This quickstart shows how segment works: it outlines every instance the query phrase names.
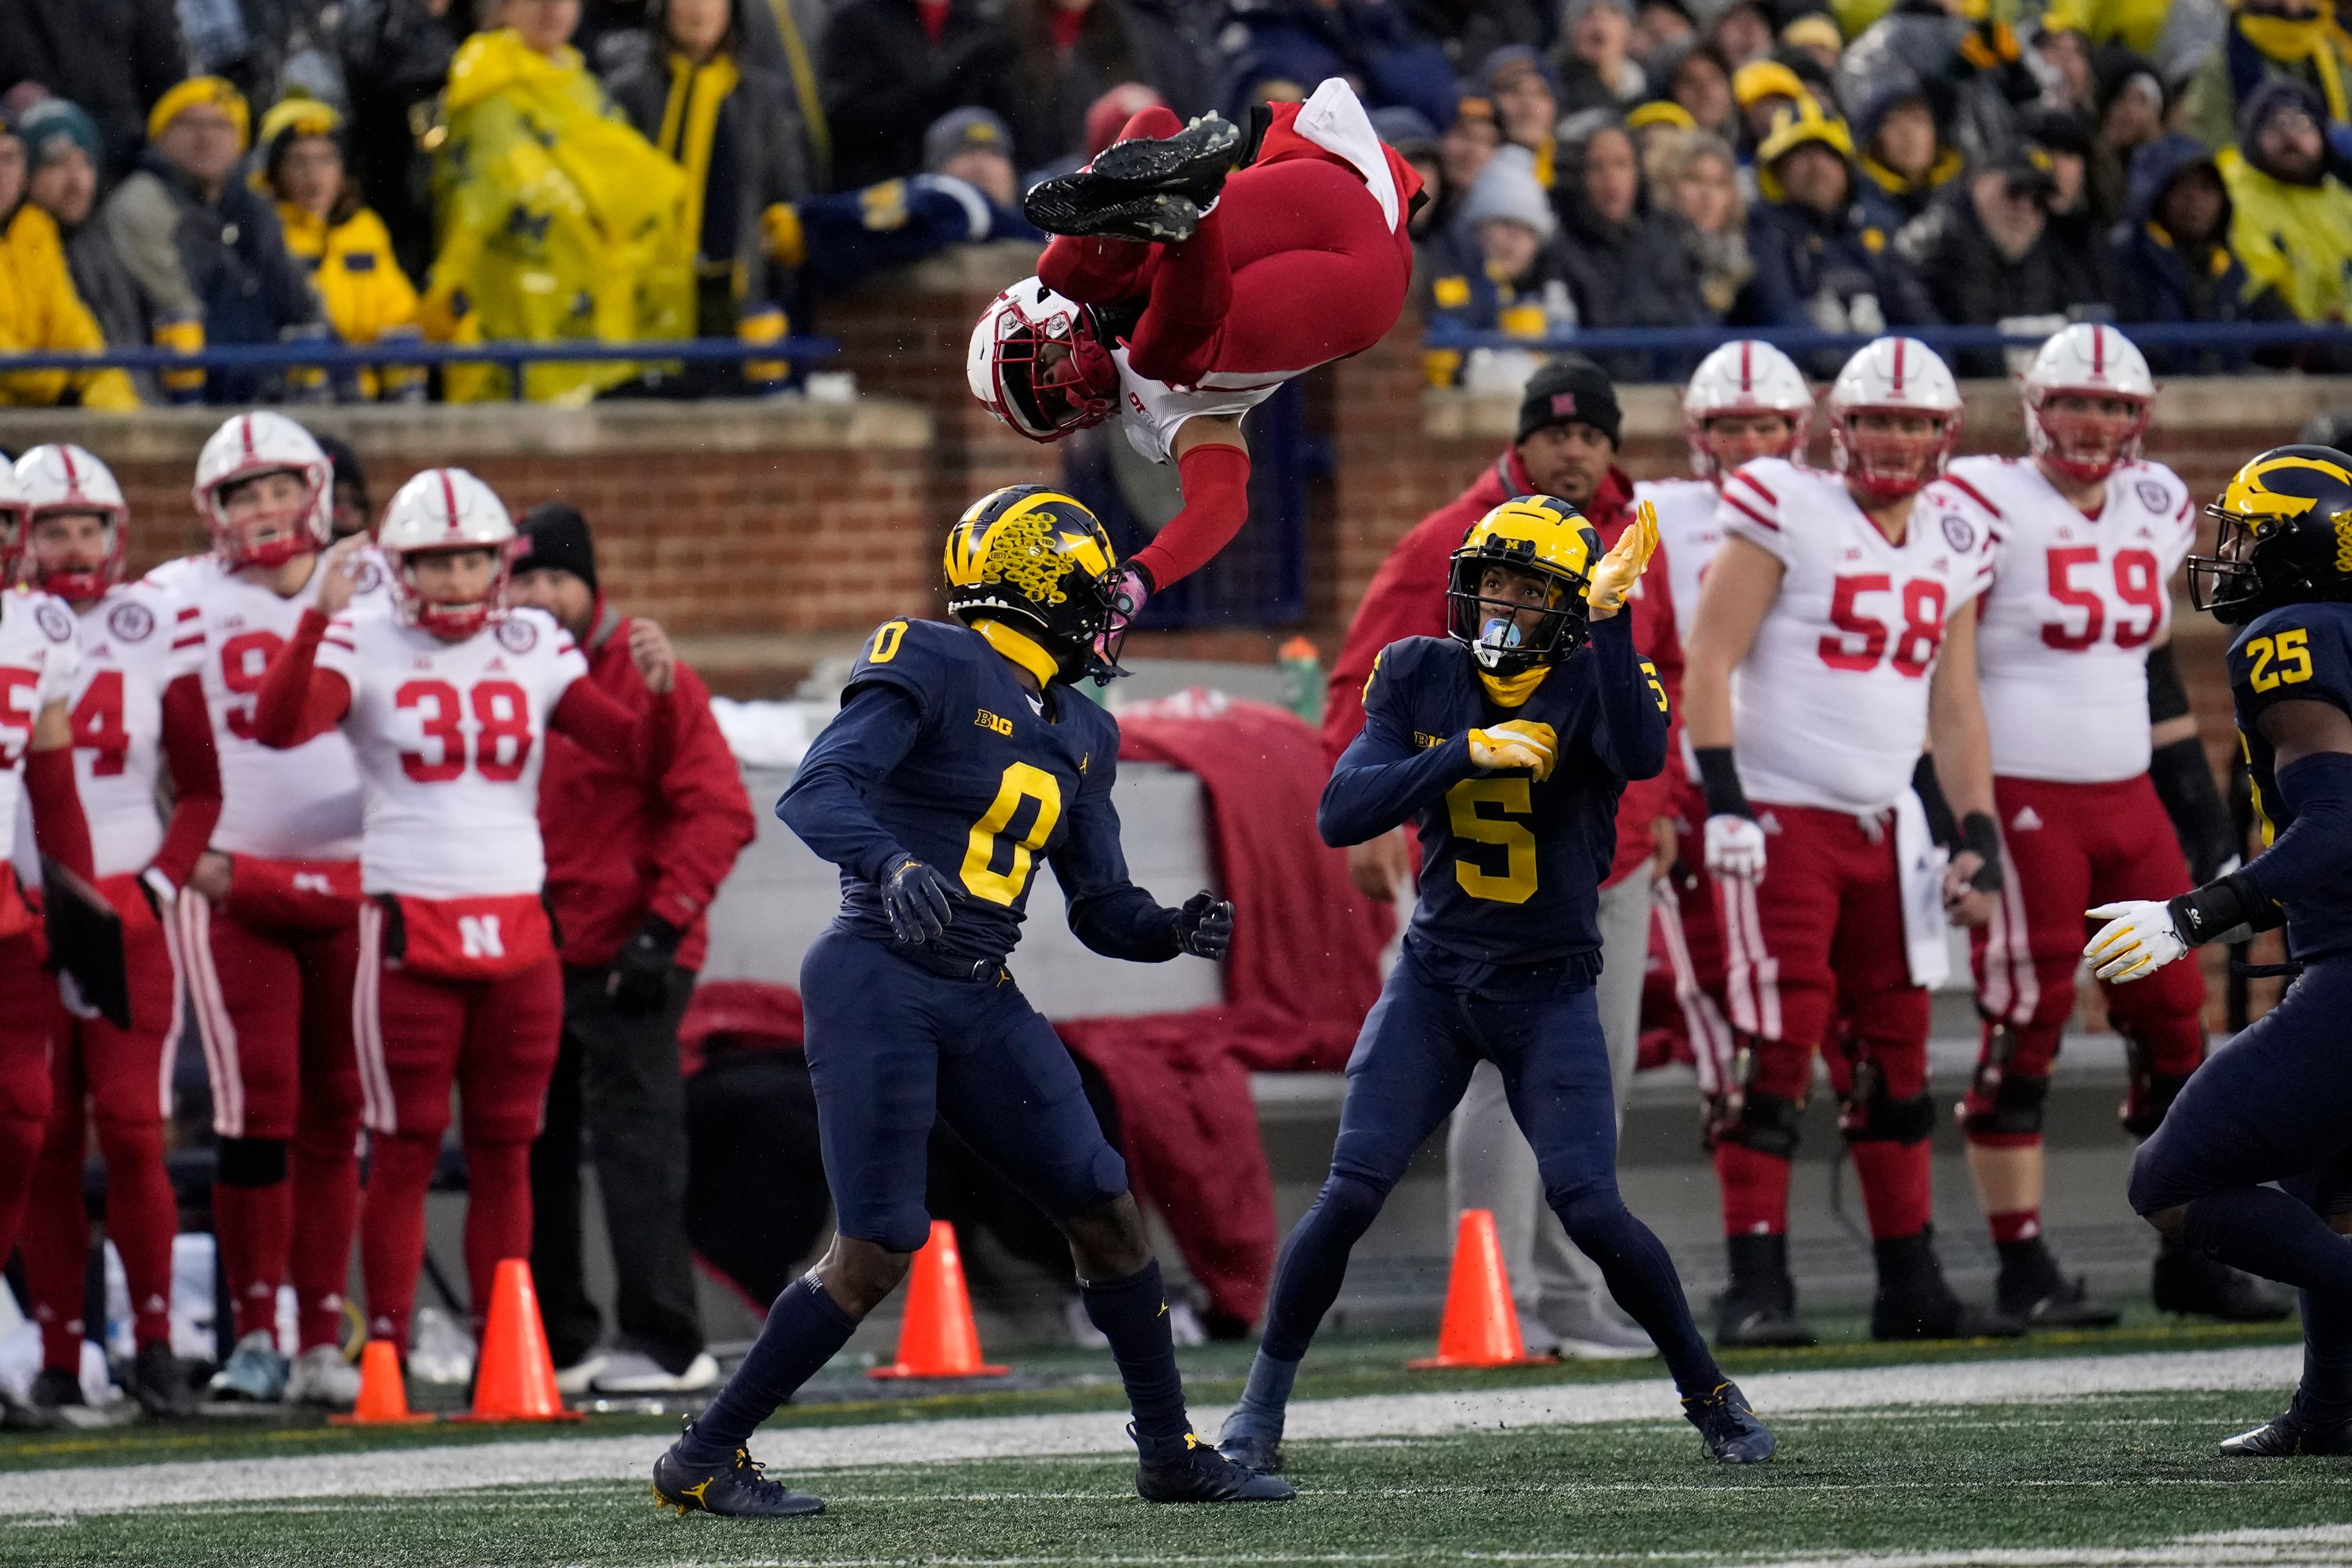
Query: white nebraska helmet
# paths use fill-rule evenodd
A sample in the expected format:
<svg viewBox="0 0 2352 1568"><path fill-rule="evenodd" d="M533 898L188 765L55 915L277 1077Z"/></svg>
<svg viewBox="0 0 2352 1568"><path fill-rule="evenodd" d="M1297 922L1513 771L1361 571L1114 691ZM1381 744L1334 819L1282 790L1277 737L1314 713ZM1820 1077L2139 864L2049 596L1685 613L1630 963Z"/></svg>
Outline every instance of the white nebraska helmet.
<svg viewBox="0 0 2352 1568"><path fill-rule="evenodd" d="M1718 479L1721 465L1705 442L1706 422L1721 416L1780 415L1790 421L1792 439L1780 451L1759 455L1781 456L1802 453L1808 443L1815 399L1802 374L1788 355L1766 342L1740 339L1717 347L1700 363L1683 394L1683 409L1694 470L1702 478Z"/></svg>
<svg viewBox="0 0 2352 1568"><path fill-rule="evenodd" d="M20 544L27 509L10 464L0 462L0 588L14 582L17 551Z"/></svg>
<svg viewBox="0 0 2352 1568"><path fill-rule="evenodd" d="M1031 277L1001 292L977 321L968 343L967 372L971 393L999 420L1033 441L1050 442L1073 430L1102 423L1116 412L1119 379L1116 362L1091 311Z"/></svg>
<svg viewBox="0 0 2352 1568"><path fill-rule="evenodd" d="M1916 493L1940 474L1959 436L1963 405L1957 383L1944 361L1917 339L1895 336L1876 339L1853 355L1834 381L1827 400L1835 468L1864 499L1884 504ZM1858 416L1874 413L1926 415L1936 420L1934 434L1924 437L1889 435L1862 436L1853 428Z"/></svg>
<svg viewBox="0 0 2352 1568"><path fill-rule="evenodd" d="M507 580L518 533L506 507L487 484L460 468L426 468L407 480L394 496L378 531L376 544L387 558L395 612L403 622L456 641L470 636L504 614ZM468 603L446 604L424 600L411 578L410 555L477 548L493 551L498 565L484 597Z"/></svg>
<svg viewBox="0 0 2352 1568"><path fill-rule="evenodd" d="M2139 458L2156 387L2148 365L2139 350L2112 326L2076 322L2050 338L2037 353L2022 381L2029 445L2033 456L2065 476L2084 484L2100 483L2120 465ZM2063 395L2116 400L2133 406L2129 423L2116 429L2099 418L2061 416L2053 424L2046 405L2051 398Z"/></svg>
<svg viewBox="0 0 2352 1568"><path fill-rule="evenodd" d="M331 539L332 466L310 432L284 416L268 410L233 416L208 439L199 456L193 492L194 510L210 526L215 549L231 568L275 566L323 547ZM307 496L292 511L248 518L240 525L232 525L219 499L221 489L236 481L278 470L294 473L307 485Z"/></svg>
<svg viewBox="0 0 2352 1568"><path fill-rule="evenodd" d="M128 508L117 480L105 465L85 448L72 444L47 444L28 449L15 464L14 474L23 507L21 554L30 562L30 531L32 523L48 513L98 513L106 520L108 542L106 557L94 566L71 572L41 572L37 562L30 568L37 586L70 601L96 599L121 576L125 552Z"/></svg>

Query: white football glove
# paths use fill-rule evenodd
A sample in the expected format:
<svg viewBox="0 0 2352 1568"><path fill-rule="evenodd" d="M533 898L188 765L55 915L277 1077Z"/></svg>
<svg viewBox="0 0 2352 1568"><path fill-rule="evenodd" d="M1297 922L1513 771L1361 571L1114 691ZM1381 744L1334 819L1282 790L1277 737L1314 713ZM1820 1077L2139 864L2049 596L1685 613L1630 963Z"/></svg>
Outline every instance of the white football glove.
<svg viewBox="0 0 2352 1568"><path fill-rule="evenodd" d="M2100 905L2085 912L2089 917L2107 921L2083 950L2099 980L2118 984L2143 978L2187 953L2189 946L2179 934L2166 902L2147 900L2126 900Z"/></svg>
<svg viewBox="0 0 2352 1568"><path fill-rule="evenodd" d="M1539 782L1549 777L1557 759L1557 737L1553 727L1540 722L1513 721L1486 729L1475 729L1469 731L1470 758L1479 767L1489 769L1529 769Z"/></svg>
<svg viewBox="0 0 2352 1568"><path fill-rule="evenodd" d="M1746 882L1759 881L1766 869L1767 844L1764 829L1750 817L1718 813L1706 818L1704 833L1704 861L1710 874Z"/></svg>

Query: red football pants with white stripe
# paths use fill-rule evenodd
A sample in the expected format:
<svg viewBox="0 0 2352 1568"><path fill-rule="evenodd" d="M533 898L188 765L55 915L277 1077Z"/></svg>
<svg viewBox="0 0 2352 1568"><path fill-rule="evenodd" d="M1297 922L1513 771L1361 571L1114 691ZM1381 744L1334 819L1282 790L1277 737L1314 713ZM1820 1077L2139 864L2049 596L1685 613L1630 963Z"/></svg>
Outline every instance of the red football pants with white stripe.
<svg viewBox="0 0 2352 1568"><path fill-rule="evenodd" d="M2040 1144L2041 1107L2063 1026L2074 1012L2082 949L2097 924L2084 912L2095 905L2120 900L2167 900L2189 889L2189 873L2171 823L2147 774L2122 781L2080 784L1998 776L1994 785L2005 854L2004 887L1992 920L1972 936L1972 955L1984 1035L1979 1067L1961 1112L1969 1142L1995 1148ZM2195 962L2178 962L2127 985L2102 985L2111 1023L2126 1041L2131 1068L2123 1124L2137 1137L2152 1132L2181 1085L2204 1058L2204 976ZM2033 1216L1991 1216L2004 1240L2032 1233Z"/></svg>
<svg viewBox="0 0 2352 1568"><path fill-rule="evenodd" d="M42 1331L45 1365L78 1370L86 1330L83 1315L85 1269L90 1237L83 1182L87 1131L94 1121L107 1177L106 1231L121 1259L139 1344L168 1341L173 1239L177 1228L177 1204L163 1162L163 1127L172 1105L169 1042L179 1038L181 979L171 928L156 916L133 875L102 879L99 888L123 917L124 956L131 1008L131 1027L123 1030L102 1017L76 1017L60 1007L50 1056L52 1105L22 1236L27 1289Z"/></svg>
<svg viewBox="0 0 2352 1568"><path fill-rule="evenodd" d="M275 1328L278 1288L290 1279L296 1294L300 1349L340 1342L358 1198L357 1142L360 1099L351 1013L357 948L354 901L295 880L322 874L286 869L294 864L236 857L236 887L226 908L185 889L174 906L190 1000L205 1055L225 1168L214 1189L216 1232L240 1335ZM356 885L355 867L341 865L337 872Z"/></svg>
<svg viewBox="0 0 2352 1568"><path fill-rule="evenodd" d="M44 969L45 946L37 928L0 941L0 1260L16 1249L30 1194L52 1101L49 1054L61 1006L55 978ZM0 900L15 898L14 888L0 888ZM0 865L0 878L10 874Z"/></svg>
<svg viewBox="0 0 2352 1568"><path fill-rule="evenodd" d="M1411 284L1411 241L1391 226L1360 174L1332 157L1302 157L1245 167L1229 176L1214 208L1181 246L1065 237L1052 238L1039 262L1039 278L1051 289L1084 304L1109 304L1139 298L1149 300L1129 337L1131 366L1139 374L1177 385L1194 384L1212 374L1288 375L1370 348L1395 324ZM1184 125L1170 110L1155 106L1131 118L1119 139L1174 136Z"/></svg>
<svg viewBox="0 0 2352 1568"><path fill-rule="evenodd" d="M1847 813L1758 801L1753 807L1768 833L1768 867L1758 883L1717 879L1730 1020L1746 1060L1735 1106L1719 1114L1713 1140L1727 1235L1784 1233L1794 1117L1809 1089L1816 1051L1822 1054L1842 1104L1842 1124L1860 1180L1874 1240L1916 1236L1930 1219L1927 1047L1929 994L1909 978L1892 811L1866 820Z"/></svg>
<svg viewBox="0 0 2352 1568"><path fill-rule="evenodd" d="M370 1337L390 1339L405 1352L415 1286L425 1254L425 1201L449 1119L453 1085L461 1098L460 1133L469 1183L464 1243L475 1331L478 1334L499 1260L530 1256L532 1221L529 1161L559 1049L563 1021L561 963L551 952L519 972L497 980L457 981L425 978L385 958L385 913L372 900L362 908L359 984L352 1000L372 1158L360 1229Z"/></svg>

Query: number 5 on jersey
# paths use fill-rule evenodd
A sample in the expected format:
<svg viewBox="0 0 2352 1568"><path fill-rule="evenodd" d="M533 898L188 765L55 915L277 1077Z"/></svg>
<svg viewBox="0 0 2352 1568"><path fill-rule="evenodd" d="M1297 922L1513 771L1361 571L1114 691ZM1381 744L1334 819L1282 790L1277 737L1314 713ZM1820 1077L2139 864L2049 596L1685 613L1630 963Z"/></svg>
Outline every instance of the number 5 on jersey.
<svg viewBox="0 0 2352 1568"><path fill-rule="evenodd" d="M1446 795L1451 831L1456 838L1503 848L1504 870L1498 875L1457 852L1454 870L1459 884L1472 898L1513 904L1526 903L1537 891L1538 844L1530 826L1511 818L1532 815L1531 782L1524 776L1468 779L1454 784Z"/></svg>

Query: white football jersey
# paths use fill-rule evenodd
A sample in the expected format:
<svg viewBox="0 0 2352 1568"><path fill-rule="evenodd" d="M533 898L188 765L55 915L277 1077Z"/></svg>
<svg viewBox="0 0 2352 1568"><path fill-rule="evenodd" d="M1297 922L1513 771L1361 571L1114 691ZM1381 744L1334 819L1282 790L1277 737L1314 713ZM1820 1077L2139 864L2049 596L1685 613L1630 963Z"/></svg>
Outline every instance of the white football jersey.
<svg viewBox="0 0 2352 1568"><path fill-rule="evenodd" d="M77 785L93 843L96 872L101 877L142 871L163 844L163 822L157 794L163 692L173 680L200 669L205 641L198 611L166 585L143 582L115 586L78 616L79 667L70 698Z"/></svg>
<svg viewBox="0 0 2352 1568"><path fill-rule="evenodd" d="M1864 814L1886 810L1907 790L1927 738L1929 683L1949 616L1980 594L1990 578L1992 541L1972 505L1940 480L1916 496L1902 544L1892 543L1852 500L1840 477L1776 458L1758 458L1727 479L1719 516L1724 531L1771 552L1785 568L1780 588L1732 683L1738 765L1743 788L1753 799Z"/></svg>
<svg viewBox="0 0 2352 1568"><path fill-rule="evenodd" d="M289 751L272 751L251 737L252 711L268 664L294 631L325 578L316 570L301 590L289 599L234 572L216 555L192 556L155 569L148 580L173 589L197 609L204 636L200 669L218 757L224 804L211 846L221 851L276 859L346 860L358 857L362 811L358 777L347 739L332 731ZM372 555L362 561L356 605L389 603L382 562Z"/></svg>
<svg viewBox="0 0 2352 1568"><path fill-rule="evenodd" d="M1138 374L1129 367L1129 352L1123 345L1112 351L1120 378L1119 419L1132 447L1155 464L1171 464L1176 430L1188 419L1201 416L1238 417L1260 404L1295 373L1241 375L1214 373L1199 387L1181 389Z"/></svg>
<svg viewBox="0 0 2352 1568"><path fill-rule="evenodd" d="M70 699L79 665L75 616L65 604L46 594L21 587L0 590L0 825L7 825L9 856L0 856L0 866L12 857L30 861L32 857L20 845L31 837L24 802L23 766L39 714L51 703ZM29 883L38 881L37 864L26 863L16 866L18 877Z"/></svg>
<svg viewBox="0 0 2352 1568"><path fill-rule="evenodd" d="M352 706L341 725L356 753L365 806L361 875L365 892L445 899L537 893L544 883L544 858L538 821L539 783L551 717L567 688L588 673L586 658L552 617L536 608L519 608L462 643L452 644L401 622L382 604L336 616L320 645L317 668L341 674L352 687Z"/></svg>
<svg viewBox="0 0 2352 1568"><path fill-rule="evenodd" d="M2113 782L2145 773L2151 755L2145 682L2147 657L2168 633L2172 605L2168 584L2193 543L2198 511L2182 480L2162 465L2140 462L2122 466L2108 479L2105 504L2095 520L2082 513L2028 460L1973 456L1953 462L1945 485L1973 500L1994 535L1996 576L1979 612L1979 664L1994 770L1999 775L2062 782Z"/></svg>
<svg viewBox="0 0 2352 1568"><path fill-rule="evenodd" d="M1723 539L1718 492L1709 481L1692 479L1641 481L1633 488L1634 501L1649 500L1656 510L1662 547L1674 604L1678 638L1687 646L1703 575Z"/></svg>

